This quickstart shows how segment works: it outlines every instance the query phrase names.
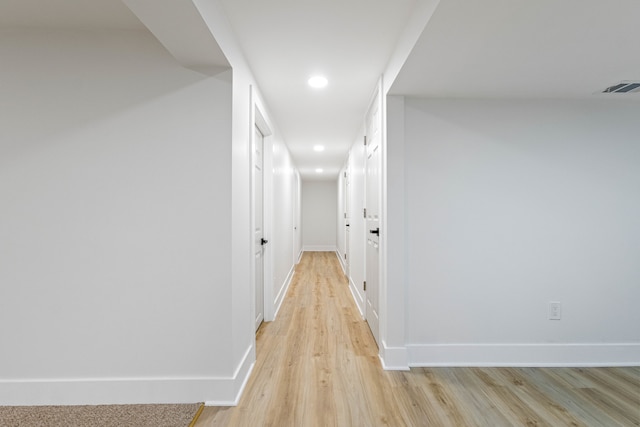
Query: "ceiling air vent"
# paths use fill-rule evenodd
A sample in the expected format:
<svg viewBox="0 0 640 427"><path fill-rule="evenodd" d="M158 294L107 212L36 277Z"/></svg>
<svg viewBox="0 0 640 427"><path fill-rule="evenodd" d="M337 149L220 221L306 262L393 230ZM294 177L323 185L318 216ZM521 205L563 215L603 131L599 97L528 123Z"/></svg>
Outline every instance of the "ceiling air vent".
<svg viewBox="0 0 640 427"><path fill-rule="evenodd" d="M640 92L640 81L624 81L617 84L609 87L605 89L602 93L635 93Z"/></svg>

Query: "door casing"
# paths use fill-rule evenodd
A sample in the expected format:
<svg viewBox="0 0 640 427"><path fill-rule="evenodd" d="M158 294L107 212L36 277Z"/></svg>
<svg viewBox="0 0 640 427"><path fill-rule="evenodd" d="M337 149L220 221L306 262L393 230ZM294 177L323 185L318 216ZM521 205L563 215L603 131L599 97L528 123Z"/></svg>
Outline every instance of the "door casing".
<svg viewBox="0 0 640 427"><path fill-rule="evenodd" d="M365 316L376 342L380 348L380 301L381 265L380 248L383 235L381 216L381 173L382 163L381 159L382 141L382 134L380 116L381 110L379 101L380 97L377 93L371 103L367 113L365 125L366 135L365 140L366 144L365 183L365 279L366 286L365 293Z"/></svg>
<svg viewBox="0 0 640 427"><path fill-rule="evenodd" d="M273 321L275 314L273 294L273 256L271 248L272 240L271 232L272 228L272 153L272 134L271 127L265 117L264 109L253 87L250 87L250 95L251 115L250 119L251 129L250 133L251 137L249 146L252 153L250 157L251 165L251 208L251 222L250 226L252 231L251 246L251 256L255 257L257 242L253 235L256 225L255 202L254 198L256 193L254 171L255 154L254 150L257 128L263 136L263 216L263 237L271 242L264 246L263 263L263 321ZM251 262L251 273L252 323L256 322L256 292L255 288L256 276L255 262Z"/></svg>
<svg viewBox="0 0 640 427"><path fill-rule="evenodd" d="M265 300L264 295L265 260L264 256L266 249L266 243L267 241L264 230L264 200L264 136L259 128L256 126L254 130L252 149L253 165L253 220L254 250L254 277L253 281L255 306L254 314L255 328L257 330L264 319Z"/></svg>

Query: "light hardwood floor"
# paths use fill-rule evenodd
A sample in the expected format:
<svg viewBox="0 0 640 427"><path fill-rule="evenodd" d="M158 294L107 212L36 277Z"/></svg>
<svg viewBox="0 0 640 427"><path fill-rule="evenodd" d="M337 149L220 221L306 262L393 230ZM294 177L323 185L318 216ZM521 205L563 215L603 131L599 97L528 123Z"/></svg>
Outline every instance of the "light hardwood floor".
<svg viewBox="0 0 640 427"><path fill-rule="evenodd" d="M373 337L357 311L335 253L310 252L304 254L276 321L262 325L257 335L257 362L238 407L206 407L196 422L195 427L226 426L551 426L640 426L640 368L416 368L406 372L382 370Z"/></svg>

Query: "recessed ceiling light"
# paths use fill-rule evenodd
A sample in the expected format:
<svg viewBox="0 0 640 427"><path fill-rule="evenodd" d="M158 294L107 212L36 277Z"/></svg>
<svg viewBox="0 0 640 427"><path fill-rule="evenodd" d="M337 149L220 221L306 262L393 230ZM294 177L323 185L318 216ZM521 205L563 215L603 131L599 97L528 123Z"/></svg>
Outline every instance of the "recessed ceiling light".
<svg viewBox="0 0 640 427"><path fill-rule="evenodd" d="M325 150L325 147L322 145L315 145L313 148L313 150L317 152L321 152Z"/></svg>
<svg viewBox="0 0 640 427"><path fill-rule="evenodd" d="M318 168L314 170L316 171L314 172L319 173L323 173L323 169L322 168Z"/></svg>
<svg viewBox="0 0 640 427"><path fill-rule="evenodd" d="M327 86L328 82L328 81L325 77L321 76L317 75L319 76L314 76L310 78L309 77L308 83L311 87L316 88L323 88Z"/></svg>

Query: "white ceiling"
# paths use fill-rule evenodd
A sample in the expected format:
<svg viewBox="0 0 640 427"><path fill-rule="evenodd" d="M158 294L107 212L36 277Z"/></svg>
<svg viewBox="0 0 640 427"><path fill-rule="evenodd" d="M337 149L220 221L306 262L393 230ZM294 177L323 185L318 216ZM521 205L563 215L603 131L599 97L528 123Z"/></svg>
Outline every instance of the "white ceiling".
<svg viewBox="0 0 640 427"><path fill-rule="evenodd" d="M264 97L283 135L303 178L310 179L319 177L314 171L317 166L325 169L323 176L335 179L346 158L348 149L356 138L371 96L384 69L414 5L416 0L272 0L266 1L244 0L221 0ZM330 82L325 90L313 90L307 84L308 77L317 73L325 75ZM311 150L314 144L323 144L326 149L321 155Z"/></svg>
<svg viewBox="0 0 640 427"><path fill-rule="evenodd" d="M622 80L640 80L640 57L638 46L640 38L640 0L482 0L441 0L392 87L391 93L425 97L492 98L600 98L609 96L640 100L640 93L623 96L593 94ZM224 8L272 115L280 129L299 169L305 179L335 178L346 157L347 151L357 136L370 97L415 6L431 0L218 0ZM120 0L0 0L0 27L135 29L146 28ZM320 72L329 79L329 86L321 91L310 89L306 83L309 76ZM326 145L326 151L320 154L311 150L314 144ZM326 169L322 177L314 173L317 166Z"/></svg>
<svg viewBox="0 0 640 427"><path fill-rule="evenodd" d="M392 88L392 93L435 98L591 98L614 97L640 100L640 94L618 95L593 94L623 80L640 80L640 0L487 0L479 1L457 0L442 0L409 57Z"/></svg>

